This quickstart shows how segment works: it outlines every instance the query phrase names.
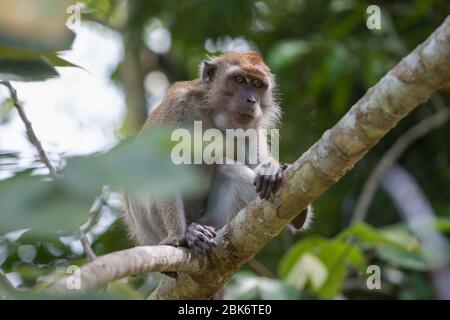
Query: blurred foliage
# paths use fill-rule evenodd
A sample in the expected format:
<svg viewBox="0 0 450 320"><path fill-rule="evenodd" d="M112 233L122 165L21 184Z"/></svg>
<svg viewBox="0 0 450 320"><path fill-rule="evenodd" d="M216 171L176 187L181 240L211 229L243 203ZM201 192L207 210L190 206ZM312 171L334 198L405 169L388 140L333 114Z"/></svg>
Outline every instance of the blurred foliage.
<svg viewBox="0 0 450 320"><path fill-rule="evenodd" d="M376 1L382 11L382 30L367 30L366 25L366 9L373 1L335 0L330 1L278 0L251 1L229 0L141 1L85 0L81 19L96 22L121 33L127 54L110 77L125 89L129 78L120 76L130 67L126 59L133 59L134 72L143 72L141 81L149 71L163 71L170 81L197 78L199 62L208 55L230 50L251 49L260 51L276 76L284 115L281 124L281 162L292 162L341 118L352 105L408 52L425 39L449 14L448 0L414 1ZM311 229L299 236L284 232L255 257L268 269L264 277L247 265L227 285L226 297L240 299L361 298L405 299L432 298L436 295L429 280L430 268L418 239L404 223L387 195L380 190L371 205L366 224L349 225L355 204L366 179L384 153L408 128L436 111L436 104L428 102L401 122L344 177L315 203L316 217ZM120 200L114 192L123 185L164 193L175 187L194 191L201 181L192 171L180 172L164 163L163 156L170 146L161 142L156 133L148 148L133 149L133 144L125 142L104 154L68 159L59 179L52 181L36 174L36 169L21 170L0 183L0 239L0 266L21 288L39 283L59 267L84 263L76 229L82 224L97 255L131 246L119 218ZM25 10L20 14L47 13L39 24L21 24L21 29L14 28L22 19L9 19L6 10L0 10L0 79L39 80L55 75L55 66L71 66L56 54L70 47L73 37L61 24L67 3L42 0L36 10ZM450 124L446 125L414 143L400 159L400 164L416 178L430 201L438 218L435 229L447 235L450 231L450 143ZM121 298L143 298L150 292L159 278L149 274L109 285L107 291ZM383 285L381 290L367 290L367 265L380 265ZM12 108L9 101L0 103L0 123L9 116ZM0 151L0 169L18 156L5 151ZM438 93L447 106L450 100L448 87ZM127 94L144 95L141 99L149 99L149 92L137 90ZM0 295L10 296L0 280ZM26 1L11 1L7 4L21 6ZM11 231L26 228L39 232ZM110 185L113 189L102 189L102 185ZM128 108L147 106L130 104Z"/></svg>
<svg viewBox="0 0 450 320"><path fill-rule="evenodd" d="M5 80L36 81L58 76L55 67L70 66L74 65L58 56L57 52L69 49L74 39L74 34L64 26L67 18L66 9L76 1L71 0L56 1L46 0L36 2L32 2L25 0L6 0L1 3L0 18L0 79Z"/></svg>

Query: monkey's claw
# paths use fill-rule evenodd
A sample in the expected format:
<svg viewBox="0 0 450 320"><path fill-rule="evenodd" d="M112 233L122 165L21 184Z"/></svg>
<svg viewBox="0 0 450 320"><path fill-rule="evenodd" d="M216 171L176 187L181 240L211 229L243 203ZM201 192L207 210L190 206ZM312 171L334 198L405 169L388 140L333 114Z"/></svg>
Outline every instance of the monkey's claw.
<svg viewBox="0 0 450 320"><path fill-rule="evenodd" d="M283 176L283 172L285 169L285 165L281 166L277 164L271 163L266 163L262 165L258 171L256 179L255 178L254 184L256 187L256 191L261 199L269 200L271 194L275 193L279 188L281 184Z"/></svg>
<svg viewBox="0 0 450 320"><path fill-rule="evenodd" d="M188 227L186 231L186 237L185 235L186 242L188 247L193 249L196 252L200 254L205 254L209 250L217 246L217 242L214 239L216 235L215 229L211 226L207 226L195 223L191 223Z"/></svg>

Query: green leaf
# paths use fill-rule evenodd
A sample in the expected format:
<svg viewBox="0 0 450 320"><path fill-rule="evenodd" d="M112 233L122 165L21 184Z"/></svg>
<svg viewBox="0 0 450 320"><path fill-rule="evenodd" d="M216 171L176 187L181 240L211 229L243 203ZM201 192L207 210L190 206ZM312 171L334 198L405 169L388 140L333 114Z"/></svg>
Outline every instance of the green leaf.
<svg viewBox="0 0 450 320"><path fill-rule="evenodd" d="M449 233L450 231L450 218L442 217L438 217L436 220L436 230L440 232L447 233Z"/></svg>
<svg viewBox="0 0 450 320"><path fill-rule="evenodd" d="M103 185L108 185L117 190L125 190L130 193L151 194L158 197L166 197L176 191L182 192L188 195L194 195L200 190L200 186L205 185L201 176L195 168L186 166L178 166L173 163L170 158L171 145L170 138L170 130L155 130L149 135L130 141L124 142L106 153L94 156L73 158L69 160L63 171L65 185L73 192L82 196L94 195L100 192Z"/></svg>
<svg viewBox="0 0 450 320"><path fill-rule="evenodd" d="M85 69L80 66L70 62L58 56L57 54L53 53L48 53L44 54L45 58L54 66L57 67L74 67L79 68L85 70Z"/></svg>
<svg viewBox="0 0 450 320"><path fill-rule="evenodd" d="M359 249L351 243L335 240L322 247L318 255L318 256L324 263L327 267L329 272L329 276L326 281L320 289L316 291L316 294L323 299L328 299L335 298L341 290L343 285L348 266L361 271L365 269L366 265L365 258Z"/></svg>
<svg viewBox="0 0 450 320"><path fill-rule="evenodd" d="M300 241L290 250L286 254L282 259L280 263L278 272L282 278L287 280L291 283L295 283L299 289L305 283L305 276L311 285L311 292L321 298L329 299L334 297L341 291L347 268L352 267L362 271L366 265L365 259L360 250L355 246L343 240L328 240L316 237L311 237ZM308 256L312 255L321 261L323 268L318 266L319 264ZM310 266L315 266L319 271L318 275L314 274L314 267ZM308 258L307 263L303 261L305 254ZM326 274L326 279L322 276ZM328 271L325 274L324 270Z"/></svg>
<svg viewBox="0 0 450 320"><path fill-rule="evenodd" d="M299 292L293 286L278 280L269 278L256 276L255 274L248 272L242 271L237 273L226 287L225 293L226 299L238 299L242 300L255 299L278 300L284 300L299 299Z"/></svg>
<svg viewBox="0 0 450 320"><path fill-rule="evenodd" d="M0 124L7 123L11 118L12 112L14 109L14 103L12 99L10 98L8 98L0 102ZM0 157L1 157L5 156L0 150Z"/></svg>
<svg viewBox="0 0 450 320"><path fill-rule="evenodd" d="M345 239L349 237L355 237L359 240L372 246L379 246L381 245L394 247L407 250L408 248L408 242L405 242L405 238L400 238L398 233L389 232L389 230L381 231L383 230L378 230L364 223L358 223L353 225L349 228L345 230L336 237L336 239Z"/></svg>
<svg viewBox="0 0 450 320"><path fill-rule="evenodd" d="M298 259L306 252L312 251L316 247L317 247L321 244L326 240L318 236L312 236L298 242L293 246L289 250L282 258L279 264L278 269L278 275L282 278L286 278L291 270L297 262Z"/></svg>
<svg viewBox="0 0 450 320"><path fill-rule="evenodd" d="M52 65L56 67L74 67L81 68L81 67L66 60L58 56L58 54L53 52L45 51L31 51L18 48L11 47L3 45L0 45L0 57L5 58L12 58L19 59L17 58L28 59L35 59L42 58L48 62Z"/></svg>
<svg viewBox="0 0 450 320"><path fill-rule="evenodd" d="M6 180L0 182L0 233L4 233L15 230L28 228L32 228L32 231L38 234L57 231L66 232L72 231L76 229L87 220L90 206L90 202L73 196L60 182L46 181L42 177L34 176L27 176L27 171Z"/></svg>
<svg viewBox="0 0 450 320"><path fill-rule="evenodd" d="M297 261L287 276L286 281L302 291L305 286L309 281L314 291L320 289L323 285L328 277L328 271L326 267L321 260L314 255L309 253L304 253Z"/></svg>
<svg viewBox="0 0 450 320"><path fill-rule="evenodd" d="M381 259L398 267L412 270L421 271L426 271L429 267L424 257L417 251L413 252L409 252L404 250L400 250L396 248L386 247L378 249L378 255Z"/></svg>
<svg viewBox="0 0 450 320"><path fill-rule="evenodd" d="M268 54L267 59L268 64L274 71L278 71L285 67L291 65L297 61L306 54L310 52L310 45L306 41L298 40L284 40L275 44L271 49Z"/></svg>
<svg viewBox="0 0 450 320"><path fill-rule="evenodd" d="M0 80L27 81L35 81L42 80L58 76L58 73L55 68L42 58L38 57L33 59L9 58L4 58L0 57Z"/></svg>

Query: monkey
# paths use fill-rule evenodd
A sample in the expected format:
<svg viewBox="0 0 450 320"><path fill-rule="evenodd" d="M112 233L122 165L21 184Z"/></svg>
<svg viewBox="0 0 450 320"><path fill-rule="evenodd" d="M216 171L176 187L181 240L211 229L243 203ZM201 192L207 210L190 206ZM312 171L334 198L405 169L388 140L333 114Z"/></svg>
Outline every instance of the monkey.
<svg viewBox="0 0 450 320"><path fill-rule="evenodd" d="M258 197L267 201L280 187L286 165L280 165L270 152L258 152L255 163L251 163L246 159L237 162L234 156L229 162L219 164L199 165L207 180L206 192L194 199L185 199L175 192L169 200L157 200L148 195L126 194L124 198L124 216L130 235L141 245L159 245L186 246L198 254L205 254L217 245L216 232L232 219L241 209ZM174 127L192 129L193 121L201 121L204 129L213 128L223 132L229 129L254 129L257 134L257 145L270 150L264 129L275 128L281 117L281 111L276 92L275 77L256 51L227 53L209 58L201 63L200 76L197 80L177 82L170 87L160 105L150 113L140 133L144 134L159 124L169 125ZM291 222L291 230L302 230L308 227L313 212L309 206ZM243 146L248 154L248 144Z"/></svg>

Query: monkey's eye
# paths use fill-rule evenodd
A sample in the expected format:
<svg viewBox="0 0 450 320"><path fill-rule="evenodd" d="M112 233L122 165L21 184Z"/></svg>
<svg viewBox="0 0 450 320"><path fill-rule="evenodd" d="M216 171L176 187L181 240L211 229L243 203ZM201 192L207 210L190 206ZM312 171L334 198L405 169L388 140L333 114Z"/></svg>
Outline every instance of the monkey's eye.
<svg viewBox="0 0 450 320"><path fill-rule="evenodd" d="M236 82L240 83L244 83L245 81L244 77L240 76L236 76L235 79Z"/></svg>
<svg viewBox="0 0 450 320"><path fill-rule="evenodd" d="M258 88L261 88L265 86L265 85L262 81L258 80L254 80L253 83L254 86Z"/></svg>

